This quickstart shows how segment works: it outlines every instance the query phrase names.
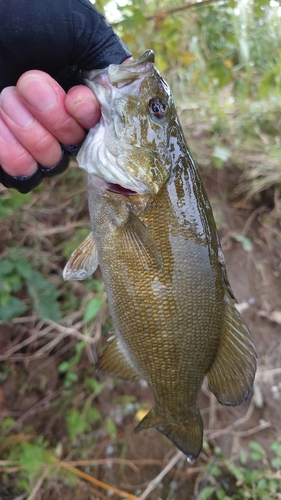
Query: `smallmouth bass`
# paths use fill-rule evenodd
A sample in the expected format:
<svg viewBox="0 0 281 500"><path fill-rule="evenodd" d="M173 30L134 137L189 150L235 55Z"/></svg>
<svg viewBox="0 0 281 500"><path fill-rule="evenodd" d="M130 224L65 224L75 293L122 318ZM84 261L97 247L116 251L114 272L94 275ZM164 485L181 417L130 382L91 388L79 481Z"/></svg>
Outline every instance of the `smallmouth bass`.
<svg viewBox="0 0 281 500"><path fill-rule="evenodd" d="M202 446L203 424L197 402L204 376L207 375L210 388L222 405L239 405L246 399L252 388L256 367L256 352L248 330L235 307L236 301L227 278L224 260L211 208L197 168L191 157L178 119L174 102L169 88L154 65L154 53L149 50L137 59L121 65L111 65L106 69L89 73L85 82L95 93L101 105L101 120L89 133L77 157L78 165L86 170L89 208L92 232L72 255L64 270L64 279L83 279L100 267L116 332L110 340L98 363L98 368L112 375L129 380L144 378L154 393L155 405L139 424L135 431L154 427L167 436L193 462L199 454Z"/></svg>

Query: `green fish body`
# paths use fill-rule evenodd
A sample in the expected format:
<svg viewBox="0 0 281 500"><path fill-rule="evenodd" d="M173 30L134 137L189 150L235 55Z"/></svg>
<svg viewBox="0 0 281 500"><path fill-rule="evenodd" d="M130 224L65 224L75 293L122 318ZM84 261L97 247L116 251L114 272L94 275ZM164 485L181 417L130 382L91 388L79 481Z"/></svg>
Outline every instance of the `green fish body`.
<svg viewBox="0 0 281 500"><path fill-rule="evenodd" d="M203 425L197 402L203 379L207 376L211 390L222 405L239 405L246 399L252 388L256 367L256 352L248 330L235 307L236 302L228 282L224 261L211 208L197 168L191 157L186 144L169 88L159 74L153 63L153 53L149 50L138 59L120 66L112 65L106 70L94 72L89 83L100 101L102 112L101 123L90 132L78 157L78 164L88 172L87 186L92 233L73 254L64 271L64 279L82 279L100 267L116 332L109 342L98 363L98 368L115 376L130 380L144 378L154 393L155 405L139 424L136 431L154 427L167 436L193 462L202 448Z"/></svg>

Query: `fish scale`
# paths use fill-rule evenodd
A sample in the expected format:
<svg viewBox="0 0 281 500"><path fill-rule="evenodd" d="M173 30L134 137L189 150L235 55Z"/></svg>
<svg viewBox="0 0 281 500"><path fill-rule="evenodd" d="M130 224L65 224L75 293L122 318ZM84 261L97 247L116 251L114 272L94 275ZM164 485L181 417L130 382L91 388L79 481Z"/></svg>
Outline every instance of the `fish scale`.
<svg viewBox="0 0 281 500"><path fill-rule="evenodd" d="M194 462L202 447L203 423L198 407L198 397L204 376L208 376L209 386L222 405L236 405L242 403L251 391L256 368L256 352L248 330L235 307L235 299L228 282L222 253L211 208L197 168L189 153L169 88L153 64L153 52L149 51L136 60L123 65L112 65L107 69L90 73L86 82L92 88L100 102L103 120L89 132L77 158L79 165L87 171L87 189L92 232L72 255L64 271L65 279L81 279L93 273L98 265L101 269L113 322L116 330L97 364L98 369L129 380L144 378L152 390L155 402L151 410L138 425L136 431L154 427L163 433ZM106 141L108 127L110 127L110 141Z"/></svg>

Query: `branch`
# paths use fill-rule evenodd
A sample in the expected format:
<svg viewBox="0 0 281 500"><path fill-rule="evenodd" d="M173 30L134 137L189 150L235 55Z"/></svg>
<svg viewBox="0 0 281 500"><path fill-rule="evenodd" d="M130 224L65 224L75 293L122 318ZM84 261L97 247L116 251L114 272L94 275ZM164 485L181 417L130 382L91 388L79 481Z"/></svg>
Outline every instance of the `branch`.
<svg viewBox="0 0 281 500"><path fill-rule="evenodd" d="M189 9L198 7L204 5L221 2L219 3L226 3L229 1L227 0L201 0L200 2L188 3L181 6L180 6L165 10L161 10L157 11L153 14L152 15L144 16L146 20L151 20L159 18L165 18L169 16L171 14ZM110 23L113 27L117 26L123 21L118 21L120 22Z"/></svg>
<svg viewBox="0 0 281 500"><path fill-rule="evenodd" d="M184 4L184 5L165 10L161 11L162 10L158 11L152 15L144 17L148 20L149 20L153 19L157 17L166 17L171 14L185 10L208 4L220 2L226 3L229 0L203 0L199 2L197 2Z"/></svg>

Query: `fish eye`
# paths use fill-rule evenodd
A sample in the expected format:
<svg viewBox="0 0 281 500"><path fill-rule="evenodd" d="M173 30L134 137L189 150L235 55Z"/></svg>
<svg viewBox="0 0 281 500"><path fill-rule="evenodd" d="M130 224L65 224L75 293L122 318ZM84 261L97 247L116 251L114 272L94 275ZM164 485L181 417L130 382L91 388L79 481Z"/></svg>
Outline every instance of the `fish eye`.
<svg viewBox="0 0 281 500"><path fill-rule="evenodd" d="M156 97L155 97L151 99L150 100L148 105L150 114L159 119L164 117L166 113L167 109L166 104L160 99Z"/></svg>

